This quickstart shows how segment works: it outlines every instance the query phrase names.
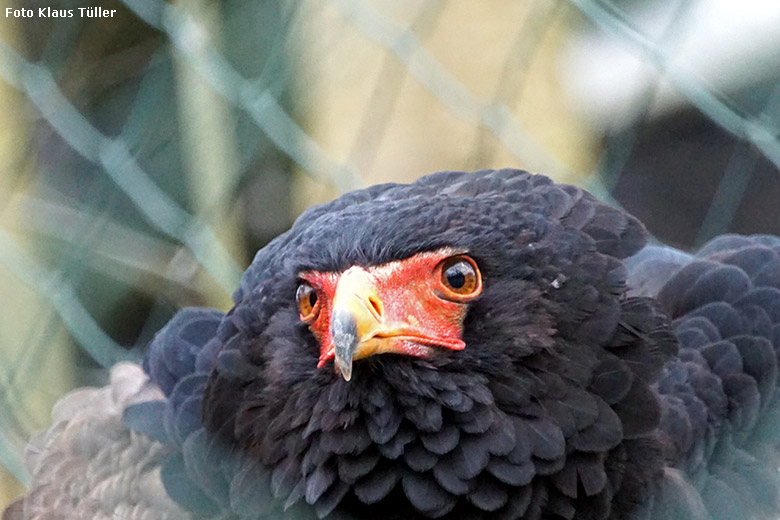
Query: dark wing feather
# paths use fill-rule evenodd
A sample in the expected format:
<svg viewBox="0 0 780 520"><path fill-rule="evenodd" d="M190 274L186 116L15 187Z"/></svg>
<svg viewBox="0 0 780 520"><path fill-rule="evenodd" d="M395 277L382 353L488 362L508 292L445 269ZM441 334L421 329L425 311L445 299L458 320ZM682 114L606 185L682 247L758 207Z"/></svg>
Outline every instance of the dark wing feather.
<svg viewBox="0 0 780 520"><path fill-rule="evenodd" d="M629 289L629 295L636 296L657 297L661 289L673 275L692 260L691 256L676 249L662 246L647 246L625 261L628 275L627 282Z"/></svg>
<svg viewBox="0 0 780 520"><path fill-rule="evenodd" d="M652 296L654 291L666 312L674 319L673 327L680 342L680 358L668 363L656 387L661 399L661 430L666 440L667 452L678 472L669 469L652 508L652 518L769 518L776 515L780 498L775 439L780 425L778 421L778 334L780 300L776 285L780 263L780 242L775 237L726 235L713 240L694 256L679 254L667 248L648 248L628 261L629 283L637 286L636 292Z"/></svg>

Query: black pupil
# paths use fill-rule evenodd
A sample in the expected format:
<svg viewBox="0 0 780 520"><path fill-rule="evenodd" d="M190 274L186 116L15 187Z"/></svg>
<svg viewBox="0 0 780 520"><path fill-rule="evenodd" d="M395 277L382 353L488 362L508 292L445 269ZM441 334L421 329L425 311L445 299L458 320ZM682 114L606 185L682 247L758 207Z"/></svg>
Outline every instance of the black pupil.
<svg viewBox="0 0 780 520"><path fill-rule="evenodd" d="M314 307L317 301L317 295L316 291L312 290L311 289L308 295L309 303L310 307Z"/></svg>
<svg viewBox="0 0 780 520"><path fill-rule="evenodd" d="M447 281L450 287L456 289L460 289L465 285L466 281L466 267L461 264L457 264L447 269L446 273Z"/></svg>

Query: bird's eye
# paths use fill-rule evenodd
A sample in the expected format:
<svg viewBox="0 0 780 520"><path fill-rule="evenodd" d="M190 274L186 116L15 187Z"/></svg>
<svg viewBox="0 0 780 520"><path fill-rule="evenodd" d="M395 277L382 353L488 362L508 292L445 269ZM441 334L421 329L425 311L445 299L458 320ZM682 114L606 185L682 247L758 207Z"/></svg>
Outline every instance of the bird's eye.
<svg viewBox="0 0 780 520"><path fill-rule="evenodd" d="M440 291L445 298L451 299L457 301L463 301L471 298L477 295L481 292L481 278L479 270L475 262L469 257L460 255L446 259L442 262L437 270L440 284Z"/></svg>
<svg viewBox="0 0 780 520"><path fill-rule="evenodd" d="M310 285L307 283L303 282L299 284L296 293L296 298L301 320L308 321L315 315L318 306L316 306L318 299L316 290Z"/></svg>

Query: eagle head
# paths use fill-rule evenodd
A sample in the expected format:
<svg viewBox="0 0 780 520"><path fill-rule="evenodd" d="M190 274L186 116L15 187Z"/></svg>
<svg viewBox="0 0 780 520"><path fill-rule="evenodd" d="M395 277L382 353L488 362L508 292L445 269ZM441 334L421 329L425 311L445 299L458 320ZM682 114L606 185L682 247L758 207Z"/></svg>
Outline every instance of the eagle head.
<svg viewBox="0 0 780 520"><path fill-rule="evenodd" d="M594 518L609 518L640 502L662 461L652 434L659 421L658 405L650 387L675 346L664 332L669 330L649 301L625 298L625 270L621 261L645 245L645 231L635 218L600 203L583 190L521 171L439 172L409 185L386 184L351 193L305 212L290 229L258 253L235 295L235 306L218 326L216 354L202 404L203 421L215 435L242 453L241 475L254 474L258 483L246 489L267 489L277 510L310 505L318 514L370 512L372 518L545 518L588 509Z"/></svg>

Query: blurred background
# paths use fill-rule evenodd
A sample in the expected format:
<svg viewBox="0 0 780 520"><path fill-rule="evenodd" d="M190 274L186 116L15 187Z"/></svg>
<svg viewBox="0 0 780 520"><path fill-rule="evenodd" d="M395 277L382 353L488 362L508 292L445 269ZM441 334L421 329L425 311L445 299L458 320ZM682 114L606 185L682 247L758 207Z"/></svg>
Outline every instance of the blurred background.
<svg viewBox="0 0 780 520"><path fill-rule="evenodd" d="M642 219L656 239L689 250L721 232L780 233L780 3L773 0L501 0L171 0L0 0L0 444L0 509L23 492L25 439L47 425L52 404L70 388L104 383L106 367L121 359L139 359L150 337L181 307L194 304L229 309L231 292L255 251L287 227L305 207L376 182L406 182L436 170L520 167L589 188L598 197L624 207ZM112 18L79 17L79 6L116 10ZM74 17L41 18L38 8L73 9ZM34 17L13 17L21 9L34 9Z"/></svg>

